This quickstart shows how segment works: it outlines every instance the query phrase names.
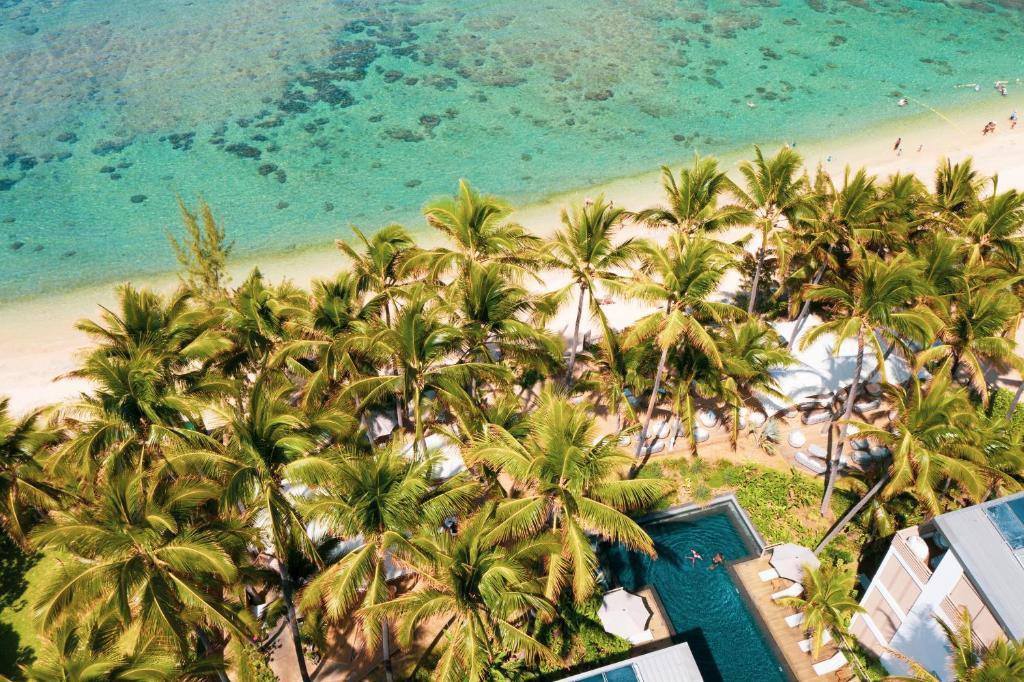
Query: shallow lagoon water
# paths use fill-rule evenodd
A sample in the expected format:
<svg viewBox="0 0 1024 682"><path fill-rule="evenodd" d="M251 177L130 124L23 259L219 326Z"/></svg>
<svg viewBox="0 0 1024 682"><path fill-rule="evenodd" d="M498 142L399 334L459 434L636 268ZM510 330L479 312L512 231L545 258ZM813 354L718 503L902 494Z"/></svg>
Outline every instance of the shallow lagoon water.
<svg viewBox="0 0 1024 682"><path fill-rule="evenodd" d="M350 223L370 229L394 220L423 231L419 209L429 197L452 192L459 177L520 204L692 158L693 153L725 152L758 142L807 141L871 128L882 122L995 97L992 81L1024 76L1020 53L1024 14L1016 3L835 0L658 1L524 2L309 0L0 0L0 300L42 294L80 285L167 271L174 266L164 231L178 226L174 197L206 196L245 256L301 248L347 236ZM911 97L911 107L895 107L899 95ZM981 83L981 93L958 85Z"/></svg>

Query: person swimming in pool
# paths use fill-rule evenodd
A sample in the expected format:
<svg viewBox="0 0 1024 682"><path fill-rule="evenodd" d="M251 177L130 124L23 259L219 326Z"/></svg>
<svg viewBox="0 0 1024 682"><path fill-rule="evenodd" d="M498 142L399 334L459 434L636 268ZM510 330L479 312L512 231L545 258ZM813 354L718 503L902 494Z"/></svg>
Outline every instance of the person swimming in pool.
<svg viewBox="0 0 1024 682"><path fill-rule="evenodd" d="M691 561L691 565L695 565L696 561L704 559L696 550L691 548L691 554L689 558Z"/></svg>
<svg viewBox="0 0 1024 682"><path fill-rule="evenodd" d="M712 566L709 567L709 570L713 570L720 565L724 564L724 558L721 552L716 552L712 560Z"/></svg>

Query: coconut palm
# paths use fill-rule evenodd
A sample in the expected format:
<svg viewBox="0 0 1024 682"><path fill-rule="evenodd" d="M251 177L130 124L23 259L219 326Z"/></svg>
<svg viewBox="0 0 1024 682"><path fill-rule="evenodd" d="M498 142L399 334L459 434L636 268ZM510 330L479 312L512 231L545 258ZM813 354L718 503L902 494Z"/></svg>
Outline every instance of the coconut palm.
<svg viewBox="0 0 1024 682"><path fill-rule="evenodd" d="M278 376L263 376L257 378L247 393L233 405L217 405L216 410L223 424L213 434L224 446L197 455L200 464L214 467L225 481L221 502L221 509L243 509L255 516L264 548L270 552L278 574L282 597L300 671L304 682L309 680L299 634L298 615L293 601L294 588L287 558L293 549L315 564L319 564L320 558L307 532L293 489L297 485L315 489L327 481L334 470L332 462L320 453L323 444L316 434L336 430L346 419L338 414L308 415L290 405L287 398L292 388Z"/></svg>
<svg viewBox="0 0 1024 682"><path fill-rule="evenodd" d="M845 637L851 616L864 611L853 594L856 584L856 574L853 566L840 563L823 563L818 568L804 567L804 593L800 596L780 599L780 603L800 610L804 615L803 626L811 633L812 657L817 658L829 632Z"/></svg>
<svg viewBox="0 0 1024 682"><path fill-rule="evenodd" d="M920 366L946 358L950 358L953 371L957 372L961 365L965 366L973 388L980 394L983 400L989 395L985 373L986 365L993 366L1001 371L1011 367L1019 371L1024 369L1024 361L1016 353L1014 340L1006 335L1016 329L1015 325L1021 312L1021 302L1002 288L992 286L974 290L968 288L953 300L950 318L940 333L941 343L919 352L916 363Z"/></svg>
<svg viewBox="0 0 1024 682"><path fill-rule="evenodd" d="M321 609L330 622L342 622L359 609L380 604L394 596L394 566L416 551L407 538L421 527L440 527L444 520L464 513L480 497L479 485L462 474L436 487L431 472L437 461L431 458L413 462L403 456L393 446L366 456L349 456L340 460L323 493L310 500L303 509L306 518L327 528L339 538L355 541L347 544L345 553L311 581L303 592L302 607L309 612ZM362 619L363 631L368 649L373 650L383 643L386 661L390 664L388 633L381 630L382 620Z"/></svg>
<svg viewBox="0 0 1024 682"><path fill-rule="evenodd" d="M40 411L34 411L20 418L16 418L10 413L8 397L0 397L0 500L0 525L11 540L24 548L26 544L26 510L33 507L44 509L55 506L63 492L56 486L49 482L40 462L44 449L57 439L58 433L40 424Z"/></svg>
<svg viewBox="0 0 1024 682"><path fill-rule="evenodd" d="M494 534L500 541L531 536L547 528L559 538L560 547L548 557L545 597L556 602L567 582L571 584L574 597L579 604L592 594L596 584L595 574L597 559L587 535L597 537L654 555L652 539L625 512L644 509L669 491L665 481L654 479L620 479L616 472L633 459L618 446L617 434L597 438L597 424L591 412L584 405L574 404L566 397L548 389L542 395L536 409L525 419L526 435L521 439L495 425L465 454L469 462L482 462L510 477L517 490L496 508Z"/></svg>
<svg viewBox="0 0 1024 682"><path fill-rule="evenodd" d="M985 648L979 645L974 635L971 613L964 607L959 614L959 622L952 625L936 615L935 620L945 635L950 653L949 668L955 682L1002 682L1007 680L1024 679L1024 644L1000 638ZM888 676L885 680L896 682L939 682L943 679L915 660L897 651L889 650L890 654L903 662L909 669L909 675Z"/></svg>
<svg viewBox="0 0 1024 682"><path fill-rule="evenodd" d="M654 337L661 353L643 424L638 438L635 455L639 455L647 437L648 429L658 397L669 351L683 343L694 346L708 356L714 366L720 368L721 362L714 340L705 325L711 323L720 324L726 319L743 313L731 305L710 300L727 272L733 267L731 247L698 234L692 237L673 232L664 247L646 243L642 246L645 258L641 276L627 288L632 297L658 306L657 310L638 321L624 339L628 348Z"/></svg>
<svg viewBox="0 0 1024 682"><path fill-rule="evenodd" d="M980 194L988 179L975 171L971 158L955 165L947 158L942 158L938 164L931 203L931 208L937 215L940 222L970 215L975 211L980 200Z"/></svg>
<svg viewBox="0 0 1024 682"><path fill-rule="evenodd" d="M1024 194L1013 189L1002 193L996 193L980 201L976 211L965 217L956 217L953 223L953 230L965 240L969 263L982 265L997 264L1013 273L1019 272L1024 255L1024 237L1020 234L1024 226Z"/></svg>
<svg viewBox="0 0 1024 682"><path fill-rule="evenodd" d="M443 308L452 325L460 330L464 346L461 358L487 363L500 362L523 368L527 367L542 371L553 369L560 360L560 346L555 337L544 329L544 323L554 312L557 307L556 297L532 294L509 278L507 270L498 263L483 264L471 264L464 273L446 292Z"/></svg>
<svg viewBox="0 0 1024 682"><path fill-rule="evenodd" d="M675 429L670 428L673 446L680 431L678 424L682 424L690 443L691 456L697 457L698 453L696 414L696 400L723 401L729 404L739 404L741 400L734 383L726 381L716 338L714 351L710 353L694 344L682 344L674 348L668 357L666 388L672 399L672 414L678 417Z"/></svg>
<svg viewBox="0 0 1024 682"><path fill-rule="evenodd" d="M286 324L293 339L282 342L268 363L273 367L287 361L290 369L304 377L304 403L308 404L329 395L344 379L358 374L360 361L352 346L351 339L378 317L385 302L384 295L367 296L362 292L359 277L353 273L341 272L332 280L317 280L313 282L312 301L308 310L296 311L296 316ZM311 358L314 362L311 367L302 361Z"/></svg>
<svg viewBox="0 0 1024 682"><path fill-rule="evenodd" d="M521 654L531 661L551 658L550 652L527 631L527 615L533 614L543 617L552 613L555 607L542 595L542 586L532 570L536 562L558 548L558 542L545 536L535 537L509 544L498 543L499 533L495 533L494 504L490 503L462 524L456 534L427 529L409 540L416 550L410 556L409 564L422 578L422 587L375 606L363 608L363 615L368 618L385 618L398 624L397 634L400 642L408 646L427 620L443 623L436 636L423 653L411 678L440 644L440 656L432 668L431 679L441 682L482 682L500 653L510 651Z"/></svg>
<svg viewBox="0 0 1024 682"><path fill-rule="evenodd" d="M504 368L489 362L464 361L456 363L459 351L464 347L464 336L459 329L443 321L439 313L438 304L423 288L414 291L390 326L369 329L357 342L361 350L384 365L395 370L393 374L374 375L350 382L346 390L371 402L384 393L398 395L400 415L411 402L415 429L414 446L417 452L423 453L424 427L423 402L424 393L430 390L454 400L469 399L463 395L471 379L482 378L507 379L509 372Z"/></svg>
<svg viewBox="0 0 1024 682"><path fill-rule="evenodd" d="M879 338L903 350L906 356L911 355L904 339L924 344L931 340L939 322L925 306L913 302L928 291L921 273L921 264L902 254L887 262L873 254L861 251L851 263L853 272L851 277L831 285L813 287L804 295L810 300L828 303L833 309L832 319L810 330L802 337L801 346L806 348L824 335L835 335L834 347L837 353L845 340L856 339L857 351L855 368L842 415L844 422L836 453L830 456L828 479L821 507L822 515L828 510L847 431L846 424L851 418L863 375L864 350L869 345L879 362L877 371L885 382L886 370Z"/></svg>
<svg viewBox="0 0 1024 682"><path fill-rule="evenodd" d="M759 147L755 147L755 160L741 162L738 169L746 185L745 189L730 181L729 189L740 205L752 213L761 237L756 256L754 272L747 312L752 315L756 307L757 291L770 244L774 245L777 254L785 250L781 236L785 227L793 225L796 221L797 212L805 202L806 178L798 175L803 161L796 152L788 148L781 149L775 156L766 159Z"/></svg>
<svg viewBox="0 0 1024 682"><path fill-rule="evenodd" d="M806 210L784 235L784 240L791 242L791 246L781 250L786 257L780 259L780 270L787 271L789 258L794 252L802 257L803 266L789 276L792 280L808 282L813 286L820 283L827 269L832 268L835 277L841 278L845 263L854 252L858 244L866 244L882 232L878 221L887 203L876 186L876 179L861 169L853 174L848 166L844 173L842 188L837 188L829 175L820 171L815 179L814 191L805 206ZM811 301L806 299L796 320L788 345L794 344L810 312ZM809 266L814 267L812 276Z"/></svg>
<svg viewBox="0 0 1024 682"><path fill-rule="evenodd" d="M678 182L669 167L663 166L661 170L661 183L667 203L666 207L655 207L642 210L635 215L636 219L651 226L660 227L666 226L690 235L698 231L713 232L750 222L752 215L748 209L735 204L718 205L721 195L731 187L726 173L719 170L717 160L712 157L696 157L692 166L680 169Z"/></svg>
<svg viewBox="0 0 1024 682"><path fill-rule="evenodd" d="M402 225L392 224L379 229L369 238L353 225L352 230L363 247L362 252L357 251L349 244L342 240L337 240L335 245L351 260L350 271L356 280L356 290L361 293L370 292L383 298L382 306L385 322L389 323L392 309L396 306L401 286L405 281L408 263L420 253L415 241Z"/></svg>
<svg viewBox="0 0 1024 682"><path fill-rule="evenodd" d="M597 307L594 303L595 288L612 285L621 279L619 271L638 255L638 243L630 238L616 244L615 236L627 214L623 209L614 207L600 195L595 201L561 210L562 226L547 244L545 266L568 273L579 291L577 309L566 374L566 383L571 383L579 344L579 331L586 300L589 294L592 309Z"/></svg>
<svg viewBox="0 0 1024 682"><path fill-rule="evenodd" d="M731 401L732 413L730 437L731 447L736 450L741 410L744 405L763 410L759 397L763 395L786 400L772 371L794 365L796 361L781 342L778 335L773 328L756 320L749 320L742 323L726 325L716 339L719 353L722 363L722 373L729 384L730 392L738 399Z"/></svg>
<svg viewBox="0 0 1024 682"><path fill-rule="evenodd" d="M243 556L249 533L216 520L208 520L200 513L203 507L218 498L217 486L190 478L164 481L159 485L143 485L144 474L115 476L102 489L101 496L89 504L51 512L50 522L32 531L31 538L39 547L60 549L70 557L54 569L36 605L40 625L48 630L64 623L103 619L107 614L116 616L121 631L136 626L149 637L161 637L172 643L179 655L189 657L209 631L247 640L254 632L243 605L226 597L239 575L238 559Z"/></svg>
<svg viewBox="0 0 1024 682"><path fill-rule="evenodd" d="M916 377L911 378L907 389L897 385L886 385L885 394L896 416L886 428L858 421L853 422L859 430L859 437L873 438L890 450L893 459L881 477L861 499L830 531L817 548L818 552L832 540L853 517L878 493L884 501L908 492L931 516L941 513L943 505L942 497L948 485L954 486L975 501L981 501L992 480L1004 480L1004 473L986 463L984 452L976 443L977 415L969 401L965 390L952 387L947 368L934 376L927 387Z"/></svg>
<svg viewBox="0 0 1024 682"><path fill-rule="evenodd" d="M442 233L454 248L441 247L424 253L424 257L413 259L416 264L429 261L431 274L436 278L455 268L462 271L469 263L499 262L507 266L520 268L530 261L530 255L539 244L539 240L518 225L507 220L512 208L499 198L478 193L466 180L461 179L454 199L447 197L430 202L423 209L428 224Z"/></svg>

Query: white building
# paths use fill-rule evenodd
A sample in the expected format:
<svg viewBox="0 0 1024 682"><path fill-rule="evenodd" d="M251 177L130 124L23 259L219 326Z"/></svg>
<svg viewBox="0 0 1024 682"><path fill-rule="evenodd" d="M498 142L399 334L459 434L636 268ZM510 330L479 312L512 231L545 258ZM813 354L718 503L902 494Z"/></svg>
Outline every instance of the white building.
<svg viewBox="0 0 1024 682"><path fill-rule="evenodd" d="M892 649L916 660L944 680L952 680L946 638L935 618L957 627L963 607L969 611L976 643L984 648L1000 637L1018 640L1024 639L1024 492L937 516L928 523L898 532L862 600L865 613L854 616L850 630L865 647L877 654L891 674L907 674L907 666L888 652Z"/></svg>

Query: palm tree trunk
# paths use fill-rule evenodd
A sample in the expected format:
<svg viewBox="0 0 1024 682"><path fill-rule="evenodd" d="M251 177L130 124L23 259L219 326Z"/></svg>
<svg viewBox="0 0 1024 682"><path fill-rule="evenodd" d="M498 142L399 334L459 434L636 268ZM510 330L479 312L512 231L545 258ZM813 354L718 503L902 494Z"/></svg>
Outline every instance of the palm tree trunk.
<svg viewBox="0 0 1024 682"><path fill-rule="evenodd" d="M691 455L696 458L698 454L697 447L697 443L695 431L695 424L693 399L690 390L690 381L688 380L685 387L686 393L685 398L685 402L687 429L691 447Z"/></svg>
<svg viewBox="0 0 1024 682"><path fill-rule="evenodd" d="M394 682L393 668L391 658L390 636L389 627L387 621L383 619L382 624L382 650L383 664L386 682Z"/></svg>
<svg viewBox="0 0 1024 682"><path fill-rule="evenodd" d="M821 540L814 550L814 554L818 555L845 527L884 486L889 481L889 475L885 474L881 478L829 531L825 537Z"/></svg>
<svg viewBox="0 0 1024 682"><path fill-rule="evenodd" d="M277 557L280 583L282 591L282 598L285 603L287 616L292 639L297 658L297 663L301 678L305 682L312 682L307 670L302 646L297 614L294 604L291 580L289 575L287 562L280 557Z"/></svg>
<svg viewBox="0 0 1024 682"><path fill-rule="evenodd" d="M820 513L824 516L829 509L831 500L843 450L847 436L848 425L844 423L834 457L830 454L828 465L828 478L822 502ZM862 372L865 344L865 333L862 327L858 334L858 349L856 359L855 371L844 408L843 420L848 421L852 416L854 406ZM829 429L835 428L834 419Z"/></svg>
<svg viewBox="0 0 1024 682"><path fill-rule="evenodd" d="M755 307L758 287L763 265L764 249L763 245L758 249L757 258L754 275L752 282L747 311L748 315L753 315Z"/></svg>
<svg viewBox="0 0 1024 682"><path fill-rule="evenodd" d="M656 374L643 425L638 437L637 445L634 455L638 459L645 443L649 426L658 397L662 377L667 360L668 350L667 346L662 349ZM634 463L630 478L634 477L638 469Z"/></svg>
<svg viewBox="0 0 1024 682"><path fill-rule="evenodd" d="M740 409L739 402L733 406L732 422L730 436L730 443L732 451L736 451L738 442L738 435L740 415Z"/></svg>
<svg viewBox="0 0 1024 682"><path fill-rule="evenodd" d="M214 648L206 635L201 628L197 627L195 629L198 639L203 649L202 653L206 656L211 656L215 653ZM224 671L224 670L218 668L215 672L219 682L231 682Z"/></svg>
<svg viewBox="0 0 1024 682"><path fill-rule="evenodd" d="M420 455L425 454L425 444L423 440L423 430L420 389L417 385L414 389L414 415L415 425L414 423L415 432L414 451Z"/></svg>
<svg viewBox="0 0 1024 682"><path fill-rule="evenodd" d="M1008 411L1007 414L1008 419L1012 418L1017 406L1021 399L1022 395L1024 395L1024 378L1022 378L1021 382L1015 394Z"/></svg>
<svg viewBox="0 0 1024 682"><path fill-rule="evenodd" d="M810 313L811 301L806 299L797 318L797 319L787 347L793 347L795 341L798 336ZM826 269L826 263L822 263L816 272L811 285L815 286L820 283Z"/></svg>
<svg viewBox="0 0 1024 682"><path fill-rule="evenodd" d="M567 386L571 385L575 361L577 353L580 326L587 288L581 282L579 297L577 314L575 320L575 324L571 347L567 367L565 382Z"/></svg>

